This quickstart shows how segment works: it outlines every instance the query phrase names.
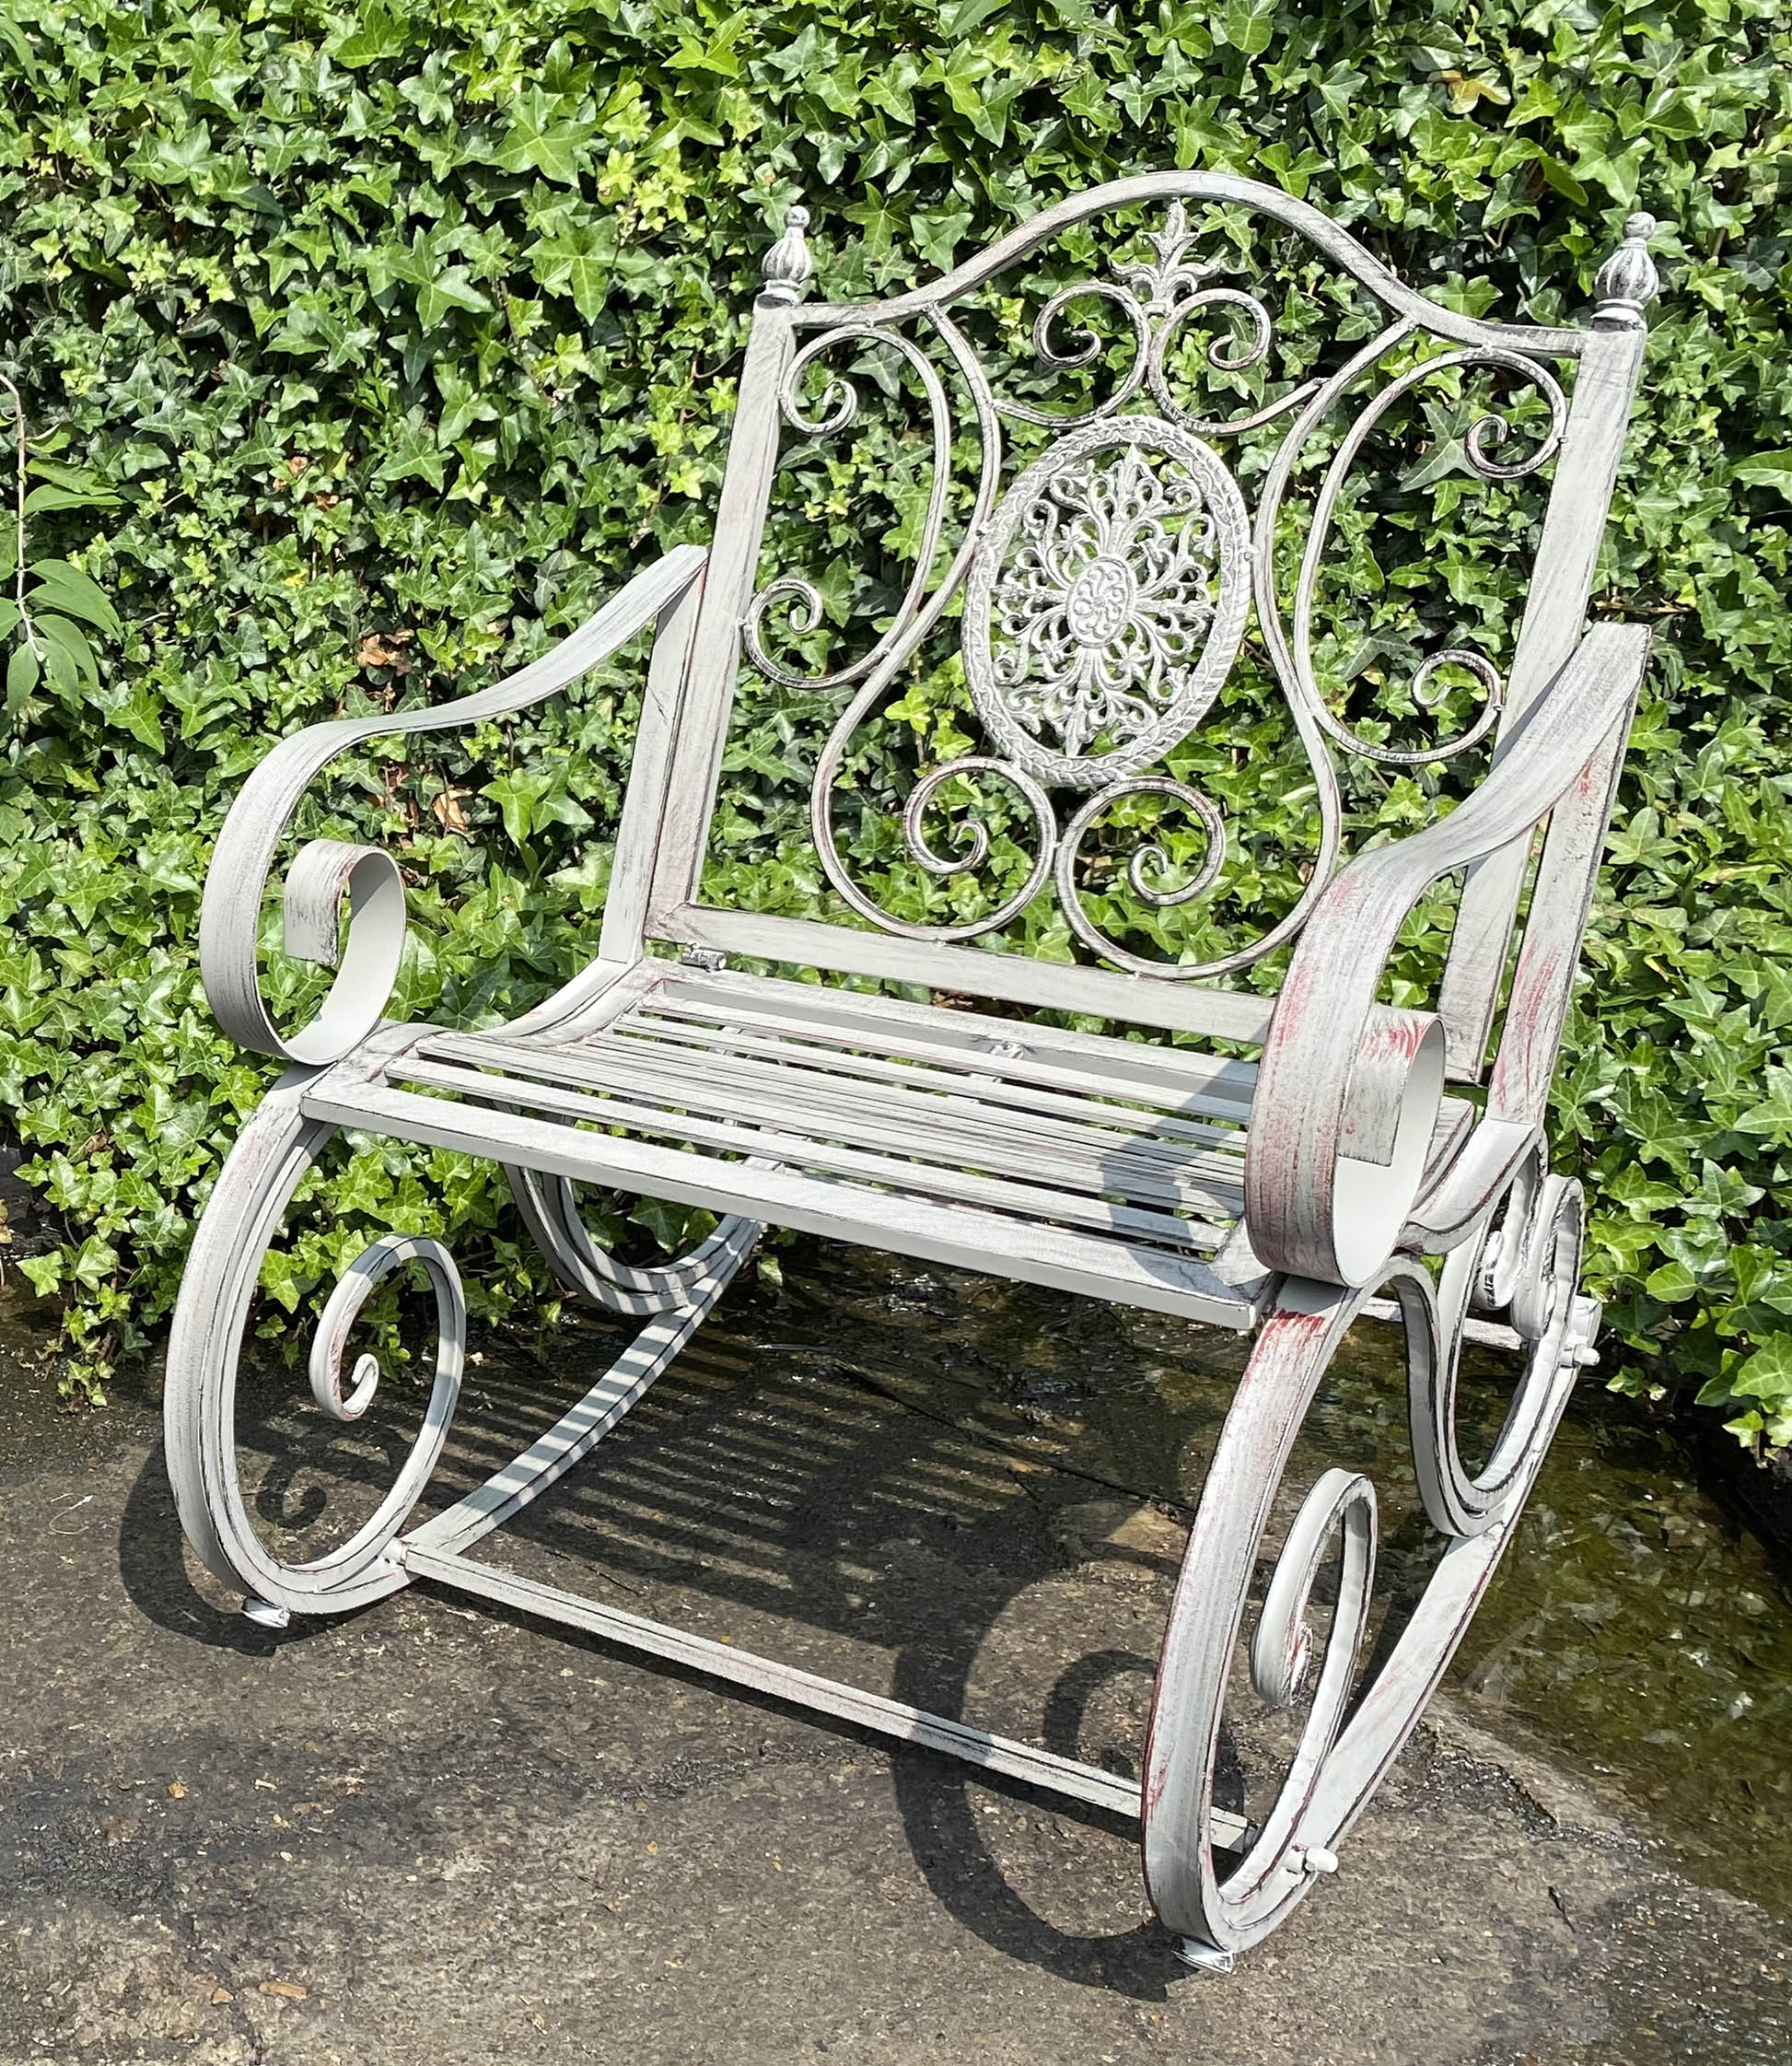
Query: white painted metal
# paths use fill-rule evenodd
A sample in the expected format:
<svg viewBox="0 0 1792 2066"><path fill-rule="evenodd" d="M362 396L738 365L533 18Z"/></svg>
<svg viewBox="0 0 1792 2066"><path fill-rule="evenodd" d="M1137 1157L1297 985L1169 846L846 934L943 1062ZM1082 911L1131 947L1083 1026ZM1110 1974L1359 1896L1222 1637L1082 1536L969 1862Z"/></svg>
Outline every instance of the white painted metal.
<svg viewBox="0 0 1792 2066"><path fill-rule="evenodd" d="M421 1575L1142 1821L1147 1885L1183 1958L1222 1971L1337 1865L1336 1848L1414 1724L1486 1584L1599 1324L1578 1290L1579 1192L1544 1168L1542 1123L1647 635L1584 620L1655 284L1642 216L1602 273L1592 330L1484 323L1415 295L1318 211L1251 181L1183 172L1120 182L1051 209L943 280L872 307L809 306L804 211L793 209L766 263L712 548L667 554L540 662L458 705L315 727L270 753L229 815L208 881L200 938L207 994L234 1038L295 1063L241 1134L196 1234L169 1348L167 1451L180 1518L201 1558L263 1619L356 1607ZM768 1221L1240 1329L1263 1326L1204 1486L1166 1639L1142 1785L510 1575L466 1552L590 1453L689 1341ZM402 1533L441 1450L459 1390L466 1311L452 1262L434 1240L378 1239L327 1301L311 1360L313 1399L337 1419L365 1413L379 1374L367 1356L343 1375L356 1314L382 1277L417 1265L436 1292L437 1371L421 1436L372 1520L326 1558L286 1563L259 1535L237 1475L235 1383L260 1265L297 1186L338 1127L495 1159L566 1290L641 1322L634 1340L580 1403L471 1495ZM300 848L285 884L288 951L341 969L314 1022L284 1035L262 1001L256 951L264 885L302 791L334 754L360 740L495 718L561 689L657 620L636 751L597 956L554 999L496 1031L461 1034L380 1021L404 938L401 878L379 851L322 840ZM1530 472L1560 447L1536 578L1509 683L1466 649L1434 652L1410 683L1423 708L1440 667L1467 667L1484 700L1462 735L1408 752L1356 738L1324 703L1312 654L1319 564L1350 470L1390 406L1425 378L1471 367L1532 387L1551 426L1528 457L1504 461L1502 416L1471 426L1469 463L1492 480ZM1148 842L1123 870L1134 893L1160 907L1206 893L1227 850L1224 814L1162 760L1214 708L1251 607L1311 768L1322 836L1298 902L1239 951L1202 966L1147 963L1108 936L1080 901L1079 853L1116 799L1189 812L1208 844L1192 881L1165 889ZM753 586L784 425L820 438L845 426L856 400L841 376L811 410L798 383L840 342L888 344L921 384L936 463L919 570L872 650L830 677L805 678L769 650L774 607L814 621L820 597L800 573ZM902 819L910 858L939 876L978 865L988 836L966 820L941 851L926 825L955 773L1007 784L1036 830L1025 882L982 919L930 928L892 917L856 884L832 809L855 728L961 592L970 692L992 749L922 775ZM818 861L854 924L716 909L701 898L708 829L741 655L773 683L841 695L809 798ZM1239 206L1292 231L1383 304L1385 322L1339 365L1241 416L1197 415L1171 391L1169 342L1197 309L1226 308L1246 333L1207 356L1226 372L1263 360L1274 319L1258 297L1211 279L1190 204ZM1277 1549L1270 1527L1307 1411L1352 1321L1390 1313L1407 1329L1409 1418L1420 1495L1448 1547L1411 1621L1365 1664L1378 1511L1367 1480L1335 1468L1286 1492L1296 1514ZM1085 363L1065 310L1093 290L1130 325L1135 358L1107 397L1073 419L999 393L951 313L957 301L1071 224L1146 203L1165 208L1150 251L1050 297L1034 332L1041 366ZM1340 865L1339 753L1397 765L1444 759L1497 729L1492 771L1466 802L1417 835ZM1213 1770L1241 1649L1258 1696L1294 1715L1297 1747L1260 1827L1216 1806ZM706 1208L724 1217L689 1255L646 1268L610 1256L580 1218L579 1185L609 1186ZM1436 1010L1392 1009L1379 993L1400 928L1432 881L1468 877ZM1465 1338L1512 1348L1524 1365L1503 1435L1477 1473L1456 1439L1457 1355ZM1277 591L1275 527L1297 462L1342 408L1290 602ZM971 943L1045 895L1100 966L1051 963ZM1274 424L1279 442L1248 508L1215 441ZM953 502L948 390L970 396L979 472ZM1003 481L1003 425L1018 417L1060 434L1017 482ZM1215 986L1292 940L1279 996ZM727 968L727 955L881 985L874 991ZM1322 1567L1336 1555L1339 1593L1323 1646L1308 1625ZM1529 909L1511 954L1523 870L1542 835ZM965 996L1026 1008L1025 1018L957 1007ZM1253 1580L1267 1558L1272 1579L1249 1634ZM1067 528L1093 544L1088 563L1057 551ZM1487 1076L1484 1110L1447 1091ZM1571 401L1547 362L1579 361ZM1259 1062L1191 1043L1262 1045Z"/></svg>
<svg viewBox="0 0 1792 2066"><path fill-rule="evenodd" d="M607 659L688 591L704 569L701 548L679 547L627 584L582 627L545 655L495 686L446 706L316 725L279 744L248 778L223 827L207 879L200 926L201 968L208 999L222 1026L239 1044L301 1064L322 1064L347 1053L378 1024L396 973L402 935L401 887L394 863L376 850L349 846L332 870L328 841L312 842L301 854L286 905L288 951L332 966L337 962L334 913L319 908L326 883L350 897L355 909L338 977L318 1016L302 1033L287 1038L275 1030L260 990L258 949L262 902L280 839L310 781L337 755L364 740L430 730L460 729L507 715L546 699Z"/></svg>

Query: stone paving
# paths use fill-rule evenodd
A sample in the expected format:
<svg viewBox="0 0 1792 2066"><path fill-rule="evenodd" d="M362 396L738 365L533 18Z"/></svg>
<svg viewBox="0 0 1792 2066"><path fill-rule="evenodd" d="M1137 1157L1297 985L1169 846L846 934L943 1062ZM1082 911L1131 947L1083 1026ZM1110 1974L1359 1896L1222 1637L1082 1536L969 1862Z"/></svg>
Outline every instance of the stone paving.
<svg viewBox="0 0 1792 2066"><path fill-rule="evenodd" d="M1447 1698L1347 1846L1343 1871L1228 1980L1180 1968L1146 1908L1127 1833L983 1784L928 1755L900 1752L420 1588L349 1618L273 1635L247 1624L182 1556L160 1459L153 1386L79 1420L45 1414L41 1384L17 1372L0 1407L0 2066L101 2066L140 2059L218 2066L483 2066L494 2061L713 2066L826 2059L893 2066L1188 2060L1402 2066L1781 2066L1792 2054L1786 1921L1716 1886L1587 1781L1487 1733ZM1042 1710L1044 1734L1123 1733L1136 1722L1176 1534L1160 1512L1042 1465L959 1444L948 1392L891 1398L759 1370L766 1349L719 1324L715 1342L638 1409L613 1457L517 1538L516 1564L803 1662L978 1711ZM531 1367L493 1348L468 1390L465 1472L530 1404ZM270 1523L304 1528L327 1457L263 1489ZM744 1505L734 1467L755 1457L769 1489ZM282 1406L250 1429L274 1456Z"/></svg>

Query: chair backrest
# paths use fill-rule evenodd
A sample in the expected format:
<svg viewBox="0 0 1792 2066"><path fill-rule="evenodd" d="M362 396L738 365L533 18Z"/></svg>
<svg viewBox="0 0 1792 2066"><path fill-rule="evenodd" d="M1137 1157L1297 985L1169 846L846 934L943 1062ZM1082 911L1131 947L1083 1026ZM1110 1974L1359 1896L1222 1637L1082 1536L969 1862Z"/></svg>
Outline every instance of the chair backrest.
<svg viewBox="0 0 1792 2066"><path fill-rule="evenodd" d="M1601 272L1591 326L1502 325L1460 311L1485 296L1458 281L1421 297L1318 210L1255 181L1195 172L1138 177L1064 202L932 284L881 302L805 304L812 267L798 208L764 261L705 583L675 642L677 683L626 823L646 936L760 960L1123 1021L1251 1038L1262 1033L1276 963L1346 851L1353 823L1417 823L1484 769L1500 733L1564 662L1580 635L1644 343L1642 309L1655 289L1642 216ZM1501 958L1480 953L1458 981L1488 992L1457 1006L1490 1019ZM1461 567L1484 550L1503 571L1466 588Z"/></svg>

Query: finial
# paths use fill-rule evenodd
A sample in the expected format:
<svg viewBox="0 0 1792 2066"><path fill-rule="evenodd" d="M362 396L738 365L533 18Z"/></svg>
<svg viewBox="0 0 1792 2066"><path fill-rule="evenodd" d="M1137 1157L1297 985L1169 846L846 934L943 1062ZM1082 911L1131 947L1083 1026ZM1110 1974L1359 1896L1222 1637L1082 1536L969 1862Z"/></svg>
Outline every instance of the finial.
<svg viewBox="0 0 1792 2066"><path fill-rule="evenodd" d="M766 253L762 263L762 300L778 305L789 305L799 301L815 268L804 236L809 218L808 208L797 203L788 209L783 234Z"/></svg>
<svg viewBox="0 0 1792 2066"><path fill-rule="evenodd" d="M1600 266L1594 286L1598 298L1593 327L1604 331L1643 329L1646 325L1644 310L1658 292L1659 279L1647 246L1657 227L1654 216L1640 211L1630 216L1623 225L1623 242Z"/></svg>

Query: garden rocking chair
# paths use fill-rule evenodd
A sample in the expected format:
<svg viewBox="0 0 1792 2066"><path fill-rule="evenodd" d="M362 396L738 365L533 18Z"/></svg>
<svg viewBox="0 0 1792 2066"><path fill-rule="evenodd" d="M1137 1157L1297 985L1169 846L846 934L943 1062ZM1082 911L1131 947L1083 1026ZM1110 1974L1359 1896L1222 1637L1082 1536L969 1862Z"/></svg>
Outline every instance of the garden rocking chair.
<svg viewBox="0 0 1792 2066"><path fill-rule="evenodd" d="M165 1408L179 1515L199 1557L262 1619L344 1612L423 1577L1138 1819L1149 1897L1185 1958L1218 1969L1276 1927L1317 1881L1414 1726L1494 1572L1600 1319L1580 1289L1581 1191L1545 1167L1545 1111L1648 634L1587 611L1657 286L1640 215L1600 272L1589 325L1500 325L1412 290L1319 209L1241 178L1182 171L1109 184L1048 209L941 279L877 302L816 303L801 209L764 257L712 542L659 556L545 658L457 704L316 725L269 753L230 811L205 888L200 946L208 998L233 1038L290 1065L236 1144L198 1228L172 1336ZM591 1451L689 1343L767 1222L1252 1333L1255 1343L1208 1470L1168 1620L1139 1781L506 1573L474 1547ZM406 1530L445 1442L461 1377L466 1308L453 1260L433 1238L376 1239L329 1297L310 1356L317 1406L340 1420L366 1408L378 1366L343 1370L349 1335L375 1284L413 1264L434 1283L440 1345L421 1435L369 1522L320 1560L283 1563L254 1523L237 1468L236 1378L262 1256L322 1146L343 1128L494 1160L565 1290L642 1324L630 1347L584 1398L480 1488ZM284 881L285 951L339 971L303 1032L276 1031L257 963L262 899L302 792L332 758L361 740L483 723L560 692L653 626L651 659L595 959L549 1002L505 1024L462 1033L384 1020L406 935L402 880L382 849L320 838L299 847ZM1354 471L1426 396L1465 494L1529 494L1553 469L1509 664L1435 639L1397 696L1355 717L1329 550L1368 551ZM1337 1466L1285 1487L1307 1414L1349 1326L1368 1309L1403 1325L1416 1491L1445 1547L1397 1641L1369 1646L1379 1510L1368 1477ZM807 795L730 833L736 853L811 856L805 898L742 900L716 859L718 789L731 736L773 722ZM1297 1737L1274 1805L1250 1821L1215 1798L1226 1710L1245 1679ZM811 537L836 492L875 568L832 618L820 575L764 570L790 464ZM718 1215L713 1232L669 1262L625 1264L589 1232L577 1186L675 1200ZM1503 1429L1479 1468L1465 1460L1456 1395L1464 1331L1496 1325L1523 1359ZM1390 972L1439 883L1453 896L1436 993L1421 1004ZM1345 856L1347 805L1367 779L1427 822ZM1218 752L1254 668L1282 729ZM1253 788L1279 810L1293 859L1266 858L1247 821ZM850 501L889 454L887 536ZM855 444L871 412L913 405L894 445ZM1474 416L1462 397L1482 379L1527 400ZM1287 261L1279 309L1240 253ZM855 656L825 665L853 614L873 621Z"/></svg>

